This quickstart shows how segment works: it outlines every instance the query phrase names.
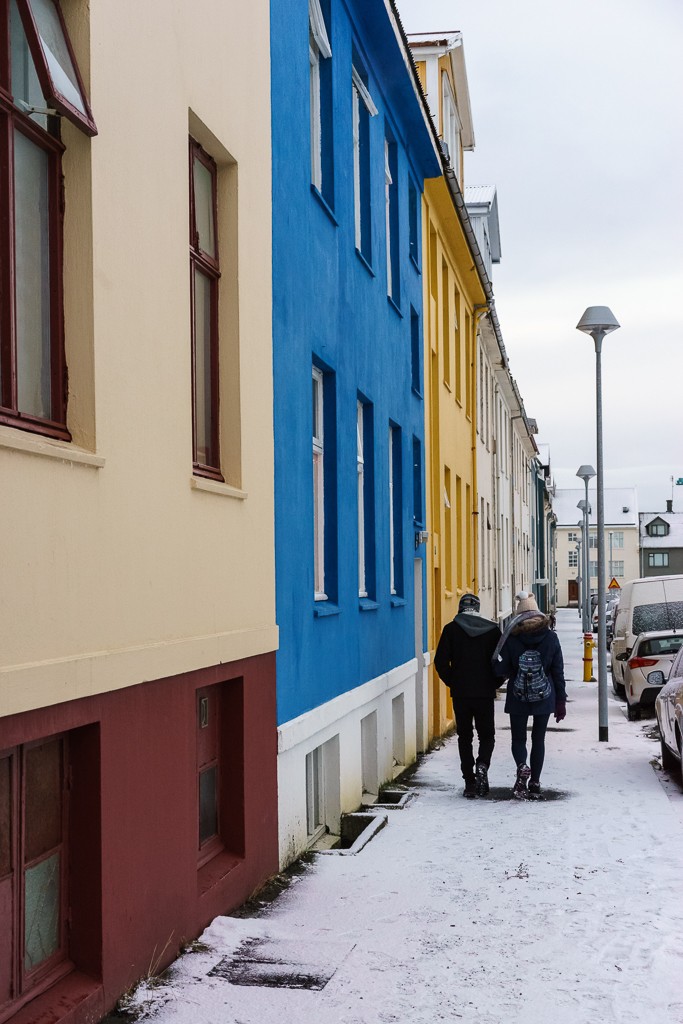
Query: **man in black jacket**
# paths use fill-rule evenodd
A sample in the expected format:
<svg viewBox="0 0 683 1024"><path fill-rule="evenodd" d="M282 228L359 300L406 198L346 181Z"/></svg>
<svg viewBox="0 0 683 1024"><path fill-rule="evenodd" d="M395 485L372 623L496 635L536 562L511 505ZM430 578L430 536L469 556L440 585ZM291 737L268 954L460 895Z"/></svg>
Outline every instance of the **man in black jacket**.
<svg viewBox="0 0 683 1024"><path fill-rule="evenodd" d="M460 599L458 614L444 628L435 653L435 667L440 678L450 689L455 715L462 775L465 781L464 795L468 798L485 795L489 792L488 771L495 741L494 706L496 687L499 681L493 671L491 659L501 634L497 624L479 615L480 601L474 594L466 594ZM474 727L478 736L479 748L475 766L473 751Z"/></svg>

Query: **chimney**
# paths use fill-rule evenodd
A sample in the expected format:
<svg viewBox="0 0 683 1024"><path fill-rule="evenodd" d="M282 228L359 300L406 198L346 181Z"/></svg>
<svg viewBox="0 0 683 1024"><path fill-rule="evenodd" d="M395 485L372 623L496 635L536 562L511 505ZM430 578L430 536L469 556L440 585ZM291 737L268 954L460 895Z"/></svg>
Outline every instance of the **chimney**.
<svg viewBox="0 0 683 1024"><path fill-rule="evenodd" d="M673 513L673 499L667 499L666 502L666 512L669 513Z"/></svg>

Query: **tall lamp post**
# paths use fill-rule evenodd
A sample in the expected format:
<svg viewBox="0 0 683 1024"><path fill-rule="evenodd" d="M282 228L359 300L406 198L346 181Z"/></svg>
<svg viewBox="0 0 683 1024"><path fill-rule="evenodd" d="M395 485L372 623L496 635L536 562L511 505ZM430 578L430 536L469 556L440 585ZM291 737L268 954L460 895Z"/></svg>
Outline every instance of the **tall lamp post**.
<svg viewBox="0 0 683 1024"><path fill-rule="evenodd" d="M576 542L577 560L577 571L578 597L577 601L581 616L583 615L584 593L585 584L584 583L583 568L582 551L582 541L580 537Z"/></svg>
<svg viewBox="0 0 683 1024"><path fill-rule="evenodd" d="M599 741L608 741L607 669L606 648L605 587L604 490L604 476L602 430L602 379L601 358L602 342L605 336L621 327L612 312L607 306L593 306L586 309L577 326L577 330L590 335L594 341L596 357L596 439L597 461L597 531L598 593L598 688L599 710Z"/></svg>
<svg viewBox="0 0 683 1024"><path fill-rule="evenodd" d="M583 513L584 529L585 533L584 540L585 545L584 552L584 559L587 583L586 592L586 606L584 626L583 629L584 633L590 631L591 627L590 590L590 568L589 561L590 557L589 528L589 515L591 511L588 495L588 490L589 480L593 478L596 474L592 465L583 464L578 468L576 476L583 480L585 491L585 507L582 509ZM577 507L581 508L581 502L579 502Z"/></svg>

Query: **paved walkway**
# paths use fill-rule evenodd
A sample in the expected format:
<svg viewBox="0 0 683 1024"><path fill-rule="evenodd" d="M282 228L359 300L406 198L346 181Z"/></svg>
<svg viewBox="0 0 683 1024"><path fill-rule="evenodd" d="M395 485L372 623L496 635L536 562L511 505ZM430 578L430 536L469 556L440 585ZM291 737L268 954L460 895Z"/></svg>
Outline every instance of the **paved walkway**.
<svg viewBox="0 0 683 1024"><path fill-rule="evenodd" d="M389 825L357 856L317 856L279 899L252 918L223 917L214 922L195 949L179 960L166 984L138 991L138 1005L159 1024L272 1024L323 1022L346 1024L432 1024L436 1021L463 1021L472 1024L683 1024L683 870L683 793L658 770L654 718L631 724L609 689L609 743L598 743L597 684L582 684L580 631L577 612L566 610L557 618L567 669L569 702L566 721L549 731L543 783L556 798L532 803L509 799L514 769L502 699L497 702L497 744L491 771L493 798L464 801L454 739L424 759L411 783L418 795L405 809L389 811ZM235 983L241 980L272 980L276 973L289 985L318 983L313 989Z"/></svg>

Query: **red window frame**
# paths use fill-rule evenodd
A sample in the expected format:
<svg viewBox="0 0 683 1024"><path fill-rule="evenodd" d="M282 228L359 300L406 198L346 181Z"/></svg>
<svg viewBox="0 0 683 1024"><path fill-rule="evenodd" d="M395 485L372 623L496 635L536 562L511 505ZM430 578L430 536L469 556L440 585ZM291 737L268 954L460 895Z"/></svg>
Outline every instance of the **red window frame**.
<svg viewBox="0 0 683 1024"><path fill-rule="evenodd" d="M0 957L4 966L2 982L9 987L8 1000L0 993L0 1022L15 1014L20 1007L51 986L73 968L68 953L68 772L68 747L66 735L58 735L0 752L0 761L9 761L10 792L9 797L9 872L0 877L0 904L9 915L10 926L3 928L0 934ZM29 813L26 803L26 763L31 750L51 742L59 743L61 811L61 834L59 843L30 862L25 862L26 828ZM27 870L59 851L60 857L60 877L58 942L56 950L33 969L27 969L25 963L25 875Z"/></svg>
<svg viewBox="0 0 683 1024"><path fill-rule="evenodd" d="M190 224L190 270L192 401L193 429L193 474L224 481L220 466L219 412L219 365L218 292L220 275L217 205L217 167L215 162L193 138L189 139ZM197 344L195 310L195 276L198 271L210 282L210 382L209 393L205 396L208 406L210 423L207 456L201 459L198 447L198 413ZM212 203L213 235L215 242L215 255L206 252L201 248L196 220L194 170L196 159L210 172L212 184Z"/></svg>

